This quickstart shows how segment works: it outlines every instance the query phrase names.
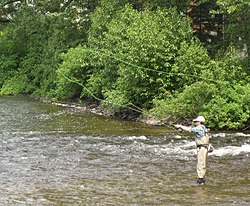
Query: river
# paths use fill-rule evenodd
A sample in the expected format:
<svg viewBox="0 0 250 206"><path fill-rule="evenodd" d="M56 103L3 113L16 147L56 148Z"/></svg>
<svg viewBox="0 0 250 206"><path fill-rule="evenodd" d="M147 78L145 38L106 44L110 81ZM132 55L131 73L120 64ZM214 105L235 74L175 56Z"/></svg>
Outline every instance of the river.
<svg viewBox="0 0 250 206"><path fill-rule="evenodd" d="M0 97L0 162L0 205L64 205L132 206L151 205L155 206L162 205L178 206L193 205L217 205L221 206L242 205L250 205L250 136L242 133L212 133L212 141L216 150L209 155L209 159L206 179L208 184L201 186L196 185L196 151L192 135L185 133L180 133L167 127L150 126L140 123L124 121L89 113L78 108L74 108L45 104L28 97Z"/></svg>

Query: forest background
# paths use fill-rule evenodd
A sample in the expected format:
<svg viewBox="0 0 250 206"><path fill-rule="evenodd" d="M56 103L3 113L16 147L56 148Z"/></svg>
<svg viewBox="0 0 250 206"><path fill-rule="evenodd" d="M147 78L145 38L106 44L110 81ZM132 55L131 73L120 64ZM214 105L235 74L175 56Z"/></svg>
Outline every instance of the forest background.
<svg viewBox="0 0 250 206"><path fill-rule="evenodd" d="M250 85L249 81L250 67L249 49L250 45L250 4L249 0L134 0L0 0L0 95L13 95L26 94L55 101L93 102L117 115L132 112L136 115L141 115L169 123L179 121L189 120L198 115L204 115L210 127L220 129L249 129L250 117Z"/></svg>

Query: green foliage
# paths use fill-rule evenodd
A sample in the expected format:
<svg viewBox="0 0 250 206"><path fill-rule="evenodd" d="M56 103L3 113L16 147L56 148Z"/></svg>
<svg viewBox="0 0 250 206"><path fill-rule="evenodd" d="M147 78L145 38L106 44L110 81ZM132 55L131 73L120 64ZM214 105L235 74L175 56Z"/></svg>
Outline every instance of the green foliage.
<svg viewBox="0 0 250 206"><path fill-rule="evenodd" d="M173 9L152 11L148 10L141 12L136 11L129 6L127 6L113 14L114 18L108 20L104 27L96 26L95 21L99 24L99 19L93 18L93 27L90 33L102 33L102 35L95 36L91 36L89 44L93 45L93 49L100 52L104 51L109 57L105 57L105 63L103 62L104 68L100 71L98 71L99 75L94 74L91 78L92 82L101 77L102 81L107 82L109 85L104 85L97 91L104 91L104 96L112 101L113 94L121 94L121 97L127 97L122 102L132 103L139 106L150 107L151 101L155 96L170 90L174 90L176 86L175 82L176 78L171 74L176 72L177 65L174 67L175 62L178 57L178 52L185 43L186 47L191 46L199 48L202 50L200 45L194 41L191 32L188 21L184 19ZM94 15L99 17L104 15L105 11L99 8ZM97 32L96 28L101 28L102 31ZM195 54L199 56L199 51ZM93 87L89 83L88 87ZM191 57L188 59L194 61Z"/></svg>
<svg viewBox="0 0 250 206"><path fill-rule="evenodd" d="M57 98L62 99L70 99L75 98L80 96L82 87L78 84L85 83L88 76L88 74L91 70L87 69L91 66L86 62L88 58L89 54L90 53L86 50L87 49L82 47L78 47L74 49L70 49L66 54L62 55L63 61L63 62L60 66L60 67L57 71L58 76L57 85L57 91L56 89ZM82 82L79 82L79 78L80 80Z"/></svg>
<svg viewBox="0 0 250 206"><path fill-rule="evenodd" d="M237 129L243 127L244 123L246 123L250 116L249 109L249 97L248 90L249 84L246 84L247 80L247 75L236 54L236 50L230 47L226 55L218 55L217 60L216 61L207 59L207 66L203 68L198 76L202 78L206 82L197 82L186 87L184 90L167 97L162 99L156 98L154 100L154 108L150 111L159 118L170 117L174 119L180 118L185 119L191 119L199 114L204 115L208 121L208 125L212 127ZM196 62L194 65L198 65Z"/></svg>
<svg viewBox="0 0 250 206"><path fill-rule="evenodd" d="M31 93L36 88L32 87L32 83L31 85L29 79L26 75L17 73L11 78L6 80L3 85L1 90L0 95L11 95L26 94Z"/></svg>
<svg viewBox="0 0 250 206"><path fill-rule="evenodd" d="M217 58L209 63L209 70L203 70L202 72L202 76L204 77L222 82L227 82L230 84L235 84L239 82L246 82L247 74L244 67L242 62L237 56L237 50L233 47L229 47L227 51L227 53L221 52L223 53L218 53Z"/></svg>
<svg viewBox="0 0 250 206"><path fill-rule="evenodd" d="M5 29L3 35L0 36L0 41L3 42L0 53L6 54L11 57L15 57L15 67L9 68L5 65L8 61L0 67L0 72L7 78L2 80L3 85L5 80L7 85L11 85L11 81L16 81L16 76L23 76L28 80L23 82L23 86L18 88L15 92L33 94L39 96L53 96L55 87L56 70L61 62L60 55L63 51L68 50L68 48L73 47L86 40L86 29L89 23L82 23L87 21L88 17L83 17L81 11L83 10L79 6L77 11L74 6L76 2L73 3L71 8L69 5L64 7L59 1L49 2L49 5L44 1L36 1L32 7L21 2L20 6L16 11L12 21ZM16 74L11 76L9 72L15 70ZM7 91L9 87L5 86L4 91ZM14 86L17 82L12 82ZM11 77L15 75L15 79Z"/></svg>
<svg viewBox="0 0 250 206"><path fill-rule="evenodd" d="M232 0L217 0L217 3L220 9L220 12L224 14L225 21L225 25L224 32L225 32L223 44L228 46L228 45L232 44L238 48L239 49L238 53L244 58L248 58L249 60L250 36L250 1L248 0L240 0L236 1Z"/></svg>
<svg viewBox="0 0 250 206"><path fill-rule="evenodd" d="M164 99L155 99L154 102L155 107L149 112L160 119L163 119L167 117L171 117L172 121L180 118L183 119L191 119L198 115L204 115L207 120L206 124L213 128L225 129L229 128L234 129L242 128L249 118L250 116L250 98L248 90L250 85L248 84L244 86L236 85L233 87L227 84L221 85L210 84L203 82L198 82L189 86L182 92Z"/></svg>
<svg viewBox="0 0 250 206"><path fill-rule="evenodd" d="M115 6L111 3L103 8L99 7L92 16L92 26L88 43L90 48L84 47L78 47L69 51L64 57L63 63L60 67L59 84L58 94L64 94L63 98L81 97L86 96L100 100L115 111L134 104L144 109L150 109L150 114L160 119L167 116L173 119L182 118L192 118L198 114L206 115L209 124L214 127L240 128L249 117L247 102L241 102L235 99L237 95L231 87L230 94L228 87L231 83L238 86L246 81L247 75L234 47L229 47L228 52L218 54L216 59L212 60L203 46L192 35L188 22L180 16L174 9L162 10L147 10L140 12L127 6L109 15L106 14ZM221 113L217 113L218 119L222 119L220 123L211 117L219 106ZM104 17L104 21L99 20ZM247 107L243 111L242 107Z"/></svg>
<svg viewBox="0 0 250 206"><path fill-rule="evenodd" d="M14 74L15 68L17 67L16 56L12 55L8 56L2 54L0 57L0 87L4 84L5 80L13 76Z"/></svg>
<svg viewBox="0 0 250 206"><path fill-rule="evenodd" d="M198 114L202 114L205 105L210 101L212 97L218 93L218 91L217 87L213 84L205 82L200 81L186 87L183 92L177 93L174 95L168 95L165 99L161 99L155 98L153 102L154 102L154 108L150 110L150 114L151 113L155 116L161 119L165 117L170 116L174 119L181 118L183 119L188 118L192 118Z"/></svg>
<svg viewBox="0 0 250 206"><path fill-rule="evenodd" d="M174 90L178 89L182 89L185 85L189 85L195 82L201 78L203 79L203 78L207 80L209 77L201 74L206 73L211 70L210 65L211 59L208 54L205 48L197 41L192 41L188 44L185 40L181 45L180 49L177 51L177 55L175 59L175 63L173 66L173 71L175 74L173 78L175 79ZM215 78L210 78L213 79Z"/></svg>
<svg viewBox="0 0 250 206"><path fill-rule="evenodd" d="M212 127L217 127L221 129L229 128L236 129L244 127L244 123L246 123L250 116L250 107L249 84L244 86L236 85L233 87L228 86L223 88L218 94L209 101L207 105L204 106L204 114L208 120L208 124Z"/></svg>

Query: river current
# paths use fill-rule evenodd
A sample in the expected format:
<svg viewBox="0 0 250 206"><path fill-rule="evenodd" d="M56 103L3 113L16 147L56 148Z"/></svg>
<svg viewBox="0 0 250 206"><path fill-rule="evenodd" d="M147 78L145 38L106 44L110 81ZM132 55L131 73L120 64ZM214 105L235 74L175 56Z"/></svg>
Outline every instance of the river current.
<svg viewBox="0 0 250 206"><path fill-rule="evenodd" d="M123 121L90 113L79 108L67 107L45 104L33 99L25 97L0 97L0 194L0 205L79 205L118 206L165 205L176 206L195 205L246 206L250 205L250 135L236 132L225 133L211 132L213 144L215 148L214 152L209 154L206 179L208 184L201 186L196 185L196 151L192 134L184 133L179 133L175 130L167 127L150 126L139 123Z"/></svg>

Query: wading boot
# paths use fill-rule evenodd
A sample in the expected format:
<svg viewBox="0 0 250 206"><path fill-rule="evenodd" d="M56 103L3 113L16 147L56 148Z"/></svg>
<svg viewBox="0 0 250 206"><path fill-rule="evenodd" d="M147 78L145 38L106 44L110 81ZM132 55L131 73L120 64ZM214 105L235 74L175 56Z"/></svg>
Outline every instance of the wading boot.
<svg viewBox="0 0 250 206"><path fill-rule="evenodd" d="M204 185L205 183L205 179L203 178L198 178L197 183L200 185Z"/></svg>

